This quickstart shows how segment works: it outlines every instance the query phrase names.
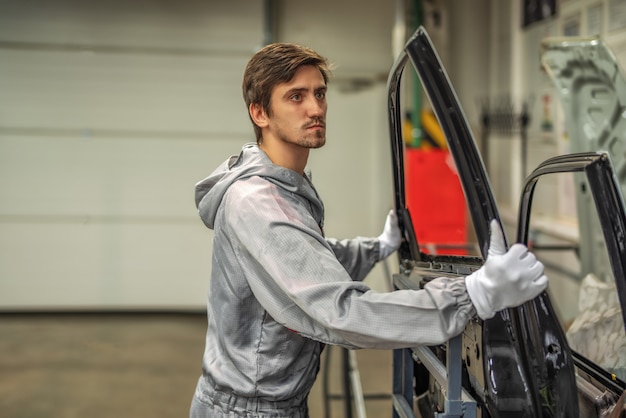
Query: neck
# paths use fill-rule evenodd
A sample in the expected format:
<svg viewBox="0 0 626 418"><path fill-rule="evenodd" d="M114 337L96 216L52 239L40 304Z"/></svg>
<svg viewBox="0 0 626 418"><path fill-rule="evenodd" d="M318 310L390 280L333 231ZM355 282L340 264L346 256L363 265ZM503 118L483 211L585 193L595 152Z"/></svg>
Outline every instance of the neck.
<svg viewBox="0 0 626 418"><path fill-rule="evenodd" d="M309 152L308 148L293 144L278 140L268 139L264 139L260 142L259 146L268 156L275 165L290 169L302 175L303 175L308 160Z"/></svg>

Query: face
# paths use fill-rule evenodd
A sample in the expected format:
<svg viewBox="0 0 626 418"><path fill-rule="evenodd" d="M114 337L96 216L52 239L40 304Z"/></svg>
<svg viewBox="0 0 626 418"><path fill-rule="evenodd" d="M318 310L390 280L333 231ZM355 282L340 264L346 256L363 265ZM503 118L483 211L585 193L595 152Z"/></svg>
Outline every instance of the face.
<svg viewBox="0 0 626 418"><path fill-rule="evenodd" d="M270 113L267 117L267 125L263 133L263 137L270 135L281 141L306 148L321 148L325 143L326 110L327 112L326 94L327 88L321 73L316 66L302 66L296 72L293 78L289 82L277 84L272 92L270 104Z"/></svg>

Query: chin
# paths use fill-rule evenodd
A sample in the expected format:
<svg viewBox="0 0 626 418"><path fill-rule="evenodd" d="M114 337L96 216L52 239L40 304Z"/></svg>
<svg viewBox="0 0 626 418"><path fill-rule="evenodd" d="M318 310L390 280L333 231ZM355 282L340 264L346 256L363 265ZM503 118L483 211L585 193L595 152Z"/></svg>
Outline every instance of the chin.
<svg viewBox="0 0 626 418"><path fill-rule="evenodd" d="M318 140L313 142L311 148L315 149L320 148L324 146L326 142L325 138L321 138L323 139L318 139Z"/></svg>
<svg viewBox="0 0 626 418"><path fill-rule="evenodd" d="M298 142L299 145L307 148L312 149L320 148L325 145L326 140L326 136L320 136L317 135L313 136L309 136L301 138Z"/></svg>

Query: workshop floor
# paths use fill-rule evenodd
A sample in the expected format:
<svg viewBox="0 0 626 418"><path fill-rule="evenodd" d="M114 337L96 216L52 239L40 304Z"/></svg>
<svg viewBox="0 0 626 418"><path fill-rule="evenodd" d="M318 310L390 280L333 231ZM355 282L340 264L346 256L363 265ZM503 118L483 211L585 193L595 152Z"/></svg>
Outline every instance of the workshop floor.
<svg viewBox="0 0 626 418"><path fill-rule="evenodd" d="M56 314L52 315L32 314L0 314L0 416L4 418L28 418L32 417L63 418L85 417L96 418L124 417L143 418L188 417L189 405L199 372L201 356L204 342L205 320L204 315L186 314ZM360 350L356 352L364 393L367 398L365 404L368 417L391 417L391 399L385 395L390 394L391 378L391 351ZM309 399L312 418L346 418L345 405L342 399L330 400L331 417L325 417L320 375ZM341 350L336 347L327 351L331 355L330 392L334 395L342 394L341 375ZM354 407L352 416L358 417Z"/></svg>

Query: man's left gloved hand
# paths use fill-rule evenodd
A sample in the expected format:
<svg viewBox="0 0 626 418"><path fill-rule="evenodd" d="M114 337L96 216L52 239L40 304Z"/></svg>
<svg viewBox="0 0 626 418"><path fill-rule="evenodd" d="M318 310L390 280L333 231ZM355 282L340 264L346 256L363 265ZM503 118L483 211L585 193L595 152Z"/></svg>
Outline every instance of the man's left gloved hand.
<svg viewBox="0 0 626 418"><path fill-rule="evenodd" d="M544 265L522 244L515 244L507 250L500 225L495 219L490 222L491 233L489 250L484 265L465 279L468 294L480 318L485 319L493 317L496 312L506 308L515 307L538 296L548 286L548 280L544 272Z"/></svg>
<svg viewBox="0 0 626 418"><path fill-rule="evenodd" d="M380 251L379 260L382 260L394 252L400 247L401 241L401 233L398 224L398 219L395 210L392 210L388 213L382 234L378 237L380 244Z"/></svg>

